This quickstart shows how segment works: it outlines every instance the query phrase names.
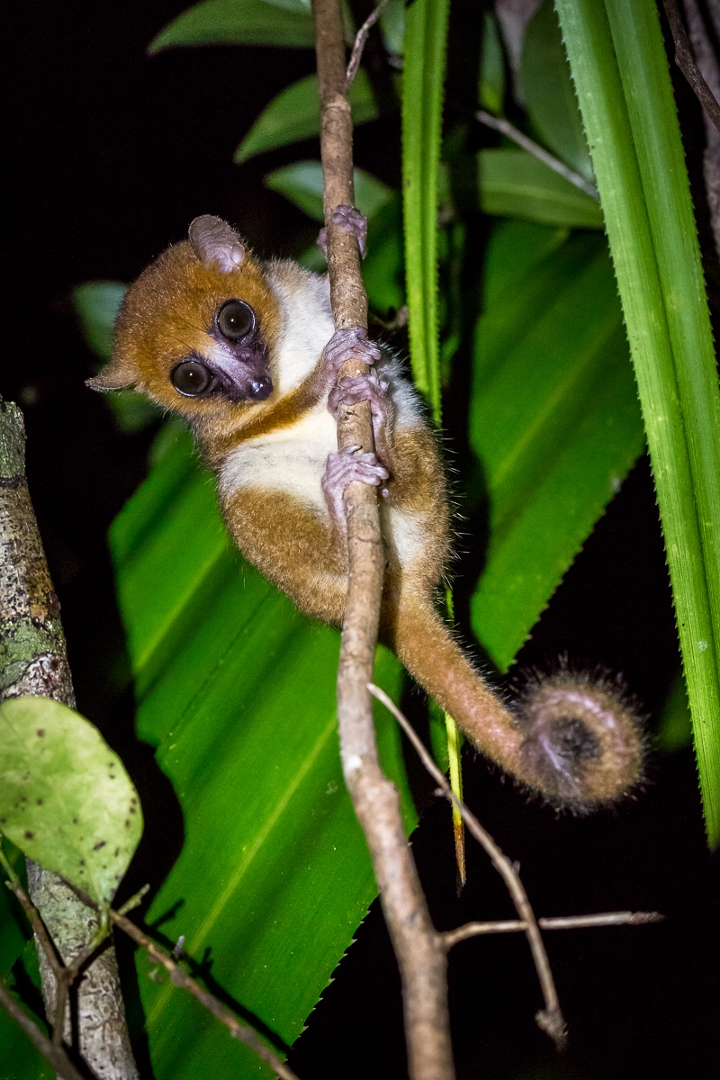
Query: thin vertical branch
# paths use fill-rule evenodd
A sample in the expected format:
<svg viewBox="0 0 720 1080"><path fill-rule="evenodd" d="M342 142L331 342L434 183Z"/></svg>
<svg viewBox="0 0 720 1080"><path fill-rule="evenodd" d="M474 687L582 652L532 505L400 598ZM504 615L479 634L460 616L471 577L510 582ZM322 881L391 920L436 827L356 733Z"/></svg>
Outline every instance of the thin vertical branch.
<svg viewBox="0 0 720 1080"><path fill-rule="evenodd" d="M450 1080L454 1077L447 1005L446 952L441 936L434 931L404 831L397 790L384 776L379 764L369 691L380 612L384 559L375 489L356 483L346 488L349 566L349 590L343 629L338 681L338 706L342 763L347 786L370 849L384 913L401 971L410 1078L414 1080ZM331 215L339 205L352 205L352 120L346 93L345 50L339 0L314 0L317 58L322 118L321 144L324 178L324 204L332 307L336 328L367 326L367 300L361 278L357 240L335 228ZM341 409L338 419L338 447L357 445L366 451L374 449L368 403ZM366 374L364 365L350 360L341 374Z"/></svg>

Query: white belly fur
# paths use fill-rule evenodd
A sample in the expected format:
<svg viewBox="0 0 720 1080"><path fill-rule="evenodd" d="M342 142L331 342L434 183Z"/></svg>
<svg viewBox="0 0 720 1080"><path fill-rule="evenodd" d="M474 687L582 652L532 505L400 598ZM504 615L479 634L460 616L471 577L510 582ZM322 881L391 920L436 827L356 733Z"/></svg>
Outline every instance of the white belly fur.
<svg viewBox="0 0 720 1080"><path fill-rule="evenodd" d="M322 492L321 483L328 455L337 449L337 430L335 420L324 406L309 414L292 427L245 442L227 456L219 474L219 484L222 495L227 499L244 487L287 493L329 521L329 512ZM426 524L423 515L385 506L380 503L383 527L399 565L410 566L422 556Z"/></svg>
<svg viewBox="0 0 720 1080"><path fill-rule="evenodd" d="M322 514L328 513L321 487L321 481L328 455L337 449L337 430L335 421L324 404L308 414L292 426L245 442L226 457L219 474L219 488L226 498L242 487L253 487L268 491L287 492Z"/></svg>

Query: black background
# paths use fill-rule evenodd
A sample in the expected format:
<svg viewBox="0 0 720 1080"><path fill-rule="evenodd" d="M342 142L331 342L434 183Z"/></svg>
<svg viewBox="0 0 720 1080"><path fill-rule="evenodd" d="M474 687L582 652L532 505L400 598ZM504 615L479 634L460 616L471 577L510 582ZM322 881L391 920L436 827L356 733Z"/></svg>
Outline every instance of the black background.
<svg viewBox="0 0 720 1080"><path fill-rule="evenodd" d="M143 51L155 33L179 11L172 0L52 3L42 0L4 8L11 25L3 64L11 127L4 171L12 189L5 203L9 234L0 394L25 405L29 483L63 613L80 710L97 722L128 762L149 814L162 821L165 794L150 750L135 743L128 703L110 699L102 665L122 640L105 540L107 527L143 476L150 433L128 436L118 432L104 402L82 385L96 364L80 338L67 298L71 287L90 278L130 280L199 213L212 212L239 223L260 253L291 254L307 246L315 227L261 184L263 173L299 155L296 147L235 167L231 155L259 111L281 88L314 68L311 51L215 48L171 51L148 60ZM570 1051L559 1060L532 1021L540 997L525 942L515 937L477 939L457 947L450 960L453 1028L460 1078L717 1077L719 956L717 866L705 846L692 752L651 756L646 790L614 811L579 820L562 816L525 798L470 754L466 757L467 800L504 849L518 860L537 912L547 915L626 908L660 910L669 917L663 926L559 933L547 942L571 1033ZM522 667L551 667L562 654L577 664L620 672L648 715L658 710L680 665L650 470L641 460L591 536L520 656ZM375 904L289 1059L302 1079L405 1075L399 984L379 910ZM470 848L468 887L457 901L448 808L431 802L413 843L436 925L446 929L469 919L513 916L508 898L484 856ZM356 161L389 182L398 185L398 128L392 118L358 131ZM135 873L138 881L153 864L156 884L163 858L157 851ZM459 562L459 585L474 583L470 557ZM447 405L452 445L458 408ZM698 117L682 94L691 131Z"/></svg>

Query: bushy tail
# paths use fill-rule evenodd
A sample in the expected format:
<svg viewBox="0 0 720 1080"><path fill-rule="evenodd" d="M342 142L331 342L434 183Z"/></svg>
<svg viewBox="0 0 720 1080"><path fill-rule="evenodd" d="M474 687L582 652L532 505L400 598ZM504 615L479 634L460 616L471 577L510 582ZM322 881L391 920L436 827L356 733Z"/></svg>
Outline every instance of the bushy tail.
<svg viewBox="0 0 720 1080"><path fill-rule="evenodd" d="M523 784L545 796L550 802L583 812L621 799L642 779L643 739L635 712L612 687L589 677L566 672L534 683L526 692L517 711L510 711L486 683L458 645L428 599L403 596L394 617L391 644L408 670L445 711L449 712L478 749Z"/></svg>

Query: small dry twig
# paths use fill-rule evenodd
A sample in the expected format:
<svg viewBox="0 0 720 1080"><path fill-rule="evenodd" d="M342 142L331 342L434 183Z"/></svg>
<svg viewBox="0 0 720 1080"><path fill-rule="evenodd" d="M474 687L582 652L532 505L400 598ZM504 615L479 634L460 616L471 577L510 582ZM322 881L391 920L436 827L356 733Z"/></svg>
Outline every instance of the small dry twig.
<svg viewBox="0 0 720 1080"><path fill-rule="evenodd" d="M21 1028L28 1038L58 1074L59 1080L86 1080L69 1060L63 1048L53 1043L27 1015L14 999L0 979L0 1003Z"/></svg>
<svg viewBox="0 0 720 1080"><path fill-rule="evenodd" d="M59 955L52 941L39 912L24 889L20 879L5 856L2 846L2 838L0 833L0 864L9 878L8 886L19 901L32 927L36 940L41 947L56 981L56 994L51 1045L58 1047L62 1045L66 1004L70 987L79 972L76 966L66 967Z"/></svg>
<svg viewBox="0 0 720 1080"><path fill-rule="evenodd" d="M0 983L0 1001L17 1020L43 1055L65 1080L82 1080L61 1049L64 1010L68 989L84 964L97 946L98 942L87 948L77 957L72 965L64 966L59 958L38 911L26 893L18 876L0 849L0 863L10 879L9 886L21 904L43 948L57 980L58 989L56 1014L52 1040L48 1040L33 1021L28 1017ZM252 1028L242 1023L213 995L203 988L182 969L173 957L155 943L126 917L126 912L138 906L150 886L145 886L117 911L110 909L108 918L127 934L157 962L168 971L172 982L186 990L228 1028L232 1036L245 1044L284 1080L299 1080L292 1070L263 1042ZM78 898L94 911L99 912L99 907L85 891L70 886ZM182 949L183 937L175 947ZM66 1062L70 1071L62 1072Z"/></svg>
<svg viewBox="0 0 720 1080"><path fill-rule="evenodd" d="M438 784L442 792L451 804L457 807L468 829L486 851L503 879L522 922L529 942L544 997L545 1007L536 1014L536 1022L554 1041L558 1049L562 1049L566 1042L566 1026L561 1010L548 958L535 916L516 868L465 805L458 800L447 781L407 720L394 703L379 687L369 683L368 689L394 716L411 742L426 769Z"/></svg>
<svg viewBox="0 0 720 1080"><path fill-rule="evenodd" d="M613 912L594 915L540 918L536 921L542 930L559 930L624 925L636 926L660 922L664 920L664 916L656 912ZM445 932L444 937L448 950L460 942L472 937L490 934L527 931L527 924L520 920L501 920L503 921L470 922L452 931Z"/></svg>
<svg viewBox="0 0 720 1080"><path fill-rule="evenodd" d="M560 1008L549 962L539 929L567 929L613 925L641 925L662 921L664 916L656 912L619 912L590 915L536 919L515 864L511 862L467 807L455 795L446 779L403 714L383 691L372 683L367 688L394 716L411 742L427 771L439 785L440 791L451 804L458 809L468 829L486 851L504 880L520 918L513 920L469 923L453 931L446 932L441 936L448 950L459 942L471 937L491 933L526 932L545 1000L545 1009L535 1014L538 1025L552 1037L558 1048L562 1049L566 1041L566 1027Z"/></svg>
<svg viewBox="0 0 720 1080"><path fill-rule="evenodd" d="M597 201L599 201L599 193L595 185L588 181L578 173L571 169L533 140L528 137L510 122L503 118L499 118L481 109L475 115L477 120L486 126L503 134L564 178Z"/></svg>
<svg viewBox="0 0 720 1080"><path fill-rule="evenodd" d="M720 105L710 89L697 64L677 5L676 0L663 0L664 7L675 46L675 62L685 77L706 113L720 133Z"/></svg>
<svg viewBox="0 0 720 1080"><path fill-rule="evenodd" d="M265 1044L251 1027L239 1021L236 1016L213 995L188 975L172 956L154 942L130 920L119 912L111 909L109 913L110 920L121 929L167 971L173 984L184 989L194 997L228 1029L233 1037L247 1046L283 1080L298 1080L296 1074Z"/></svg>
<svg viewBox="0 0 720 1080"><path fill-rule="evenodd" d="M363 52L370 30L377 20L389 0L381 0L378 5L365 21L359 30L356 36L346 74L346 88L349 89L357 73L362 57Z"/></svg>

